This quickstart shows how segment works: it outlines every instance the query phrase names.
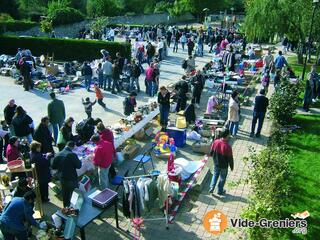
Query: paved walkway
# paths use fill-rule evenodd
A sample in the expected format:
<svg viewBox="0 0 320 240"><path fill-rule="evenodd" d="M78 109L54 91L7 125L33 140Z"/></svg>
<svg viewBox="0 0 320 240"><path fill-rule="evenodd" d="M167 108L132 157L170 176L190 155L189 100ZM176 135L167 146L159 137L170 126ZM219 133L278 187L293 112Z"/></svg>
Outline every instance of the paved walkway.
<svg viewBox="0 0 320 240"><path fill-rule="evenodd" d="M239 137L232 140L233 149L235 161L235 168L233 172L230 172L227 181L227 193L225 197L212 196L208 191L210 179L208 181L205 188L199 195L193 194L187 197L175 220L174 224L170 225L170 229L166 230L164 220L158 221L145 221L145 227L141 232L144 239L213 239L212 235L205 232L202 223L202 219L206 212L213 209L217 209L221 210L230 218L239 217L241 210L246 204L249 191L249 186L241 185L234 187L229 186L231 182L235 182L245 178L246 172L242 158L248 155L248 150L250 146L258 150L265 146L270 128L270 122L267 118L265 121L261 139L253 139L249 137L249 132L251 127L252 111L252 106L250 107L243 107L241 112L242 120L239 131ZM2 91L2 96L0 100L0 106L2 110L9 98L16 98L17 104L21 104L34 119L38 124L41 117L46 115L46 108L49 101L48 94L36 91L30 92L24 92L21 86L14 85L12 79L4 77L0 77L0 89L6 89L6 91ZM113 211L108 211L101 218L96 220L86 228L87 239L92 240L99 239L129 239L128 231L132 233L134 232L129 221L120 214L120 226L125 231L114 231L114 225ZM113 95L106 93L106 98L105 102L110 110L105 112L98 106L94 106L93 116L102 118L106 123L111 124L119 120L122 115L122 100L125 95ZM163 61L161 65L161 84L167 84L179 80L184 71L181 68L181 60L186 57L186 52L182 53L180 52ZM82 89L77 89L72 93L65 95L61 95L58 97L64 100L67 110L67 116L72 115L78 122L85 117L83 107L80 103L81 98L89 95L93 98L95 94L86 92ZM50 215L62 203L52 197L52 202L45 205L46 215ZM239 239L238 235L232 230L229 230L220 236L220 239ZM181 154L195 160L200 159L201 156L186 152L182 149ZM197 63L200 67L210 60L209 56L197 59ZM148 97L142 93L138 98L138 104L144 102L148 102ZM203 110L206 99L202 99L202 108ZM163 217L159 213L153 217ZM140 83L143 87L143 80L141 76ZM112 225L103 224L102 220Z"/></svg>

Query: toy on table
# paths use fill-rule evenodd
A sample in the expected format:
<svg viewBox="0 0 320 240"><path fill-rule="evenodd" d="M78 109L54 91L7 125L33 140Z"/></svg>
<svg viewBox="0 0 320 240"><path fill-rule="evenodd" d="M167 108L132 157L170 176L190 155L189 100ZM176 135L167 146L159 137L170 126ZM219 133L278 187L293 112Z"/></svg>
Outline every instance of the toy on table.
<svg viewBox="0 0 320 240"><path fill-rule="evenodd" d="M176 151L175 143L173 138L169 138L168 133L164 132L160 132L156 135L155 140L156 145L154 149L154 153L158 155L164 154L175 153Z"/></svg>

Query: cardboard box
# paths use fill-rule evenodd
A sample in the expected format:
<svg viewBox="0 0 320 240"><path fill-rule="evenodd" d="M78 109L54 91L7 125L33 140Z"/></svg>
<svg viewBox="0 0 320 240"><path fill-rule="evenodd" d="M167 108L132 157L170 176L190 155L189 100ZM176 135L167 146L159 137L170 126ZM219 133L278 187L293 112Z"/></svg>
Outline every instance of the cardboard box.
<svg viewBox="0 0 320 240"><path fill-rule="evenodd" d="M145 138L146 134L144 129L143 128L141 129L135 134L134 133L134 138L139 141L141 141Z"/></svg>
<svg viewBox="0 0 320 240"><path fill-rule="evenodd" d="M47 66L46 67L46 75L51 75L55 76L59 73L59 69L57 64L51 64Z"/></svg>
<svg viewBox="0 0 320 240"><path fill-rule="evenodd" d="M122 151L123 155L125 160L129 160L133 159L135 155L139 152L140 146L137 144L132 144L125 146L125 147Z"/></svg>

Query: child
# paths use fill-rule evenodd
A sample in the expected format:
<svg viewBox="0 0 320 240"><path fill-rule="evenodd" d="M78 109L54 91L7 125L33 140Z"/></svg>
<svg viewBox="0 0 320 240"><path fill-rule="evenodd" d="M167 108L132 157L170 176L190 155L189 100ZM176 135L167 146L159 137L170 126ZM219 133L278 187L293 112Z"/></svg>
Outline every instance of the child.
<svg viewBox="0 0 320 240"><path fill-rule="evenodd" d="M96 82L94 85L94 88L98 104L102 106L105 110L107 109L105 103L103 101L104 96L103 95L100 89L97 84Z"/></svg>
<svg viewBox="0 0 320 240"><path fill-rule="evenodd" d="M92 108L92 106L96 103L96 99L94 102L91 102L89 97L87 97L84 102L83 98L82 101L83 106L84 104L86 115L87 113L88 119L91 118Z"/></svg>
<svg viewBox="0 0 320 240"><path fill-rule="evenodd" d="M99 63L96 72L98 76L98 84L99 88L102 88L103 86L103 76L102 63Z"/></svg>

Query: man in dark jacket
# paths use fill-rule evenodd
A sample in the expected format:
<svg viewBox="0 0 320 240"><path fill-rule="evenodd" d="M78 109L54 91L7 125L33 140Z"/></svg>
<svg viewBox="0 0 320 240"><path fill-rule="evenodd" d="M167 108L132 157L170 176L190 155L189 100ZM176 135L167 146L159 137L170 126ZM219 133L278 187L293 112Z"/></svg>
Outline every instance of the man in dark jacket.
<svg viewBox="0 0 320 240"><path fill-rule="evenodd" d="M147 47L146 45L147 55L147 63L150 65L155 54L156 49L155 48L151 43L152 42L148 42Z"/></svg>
<svg viewBox="0 0 320 240"><path fill-rule="evenodd" d="M49 125L49 118L47 117L43 117L41 120L41 122L36 129L35 132L33 139L38 142L41 143L41 153L45 153L43 154L49 153L54 153L52 145L53 139L50 132L48 127Z"/></svg>
<svg viewBox="0 0 320 240"><path fill-rule="evenodd" d="M55 93L51 91L50 96L52 100L48 105L47 109L48 113L49 120L51 125L52 125L54 136L54 141L57 142L58 135L58 131L62 126L64 122L66 115L65 111L65 107L63 101L61 100L56 99Z"/></svg>
<svg viewBox="0 0 320 240"><path fill-rule="evenodd" d="M130 68L130 91L133 91L134 89L134 85L136 85L137 92L140 92L139 78L141 74L141 70L139 66L136 63L133 59Z"/></svg>
<svg viewBox="0 0 320 240"><path fill-rule="evenodd" d="M20 72L23 77L23 86L25 91L29 91L30 88L33 89L33 82L31 78L31 67L29 63L27 62L26 58L24 58L20 60L21 62L20 68Z"/></svg>
<svg viewBox="0 0 320 240"><path fill-rule="evenodd" d="M134 109L136 106L137 105L135 97L138 95L134 92L131 92L129 96L125 98L125 99L123 103L124 107L124 115L128 116L135 111L134 110Z"/></svg>
<svg viewBox="0 0 320 240"><path fill-rule="evenodd" d="M198 108L200 108L199 104L200 104L201 95L204 87L204 80L200 70L198 70L196 76L193 77L191 83L193 85L193 89L192 104L196 104L194 105Z"/></svg>
<svg viewBox="0 0 320 240"><path fill-rule="evenodd" d="M184 76L183 75L182 80L178 81L175 85L175 89L177 93L177 101L176 112L178 112L182 110L185 110L187 102L187 98L186 94L187 94L189 90L189 86L187 81L185 80L186 78L186 76Z"/></svg>
<svg viewBox="0 0 320 240"><path fill-rule="evenodd" d="M13 136L15 135L13 126L12 125L12 120L14 116L16 109L17 105L15 104L15 100L13 99L11 99L8 104L4 109L3 111L5 120L9 127L10 132L11 136Z"/></svg>
<svg viewBox="0 0 320 240"><path fill-rule="evenodd" d="M262 89L260 90L260 94L255 97L255 103L254 107L252 124L250 137L253 137L254 135L256 124L258 119L258 128L256 133L256 137L260 137L260 135L263 123L269 102L268 98L265 95L265 91L266 90Z"/></svg>
<svg viewBox="0 0 320 240"><path fill-rule="evenodd" d="M82 165L82 163L78 158L78 156L74 153L71 151L75 148L75 143L71 141L69 141L64 149L56 155L53 161L52 165L52 169L57 169L61 184L62 189L63 203L63 207L69 207L71 198L73 190L78 187L78 178L77 174L76 169L80 169Z"/></svg>
<svg viewBox="0 0 320 240"><path fill-rule="evenodd" d="M6 121L6 122L10 127L13 117L14 116L17 105L15 104L15 100L13 99L11 99L6 107L5 106L3 113L4 111L4 117Z"/></svg>
<svg viewBox="0 0 320 240"><path fill-rule="evenodd" d="M82 76L84 76L85 82L85 86L88 92L90 91L90 88L92 76L93 73L91 68L89 64L87 63L89 62L84 62L81 72L82 72Z"/></svg>
<svg viewBox="0 0 320 240"><path fill-rule="evenodd" d="M216 139L212 145L211 150L211 154L213 157L214 167L214 171L212 179L210 184L210 188L209 193L213 193L215 187L218 181L218 178L220 178L218 185L218 195L222 195L225 194L225 190L223 189L225 184L228 172L228 167L230 167L231 171L233 171L234 165L232 149L228 141L230 133L228 129L223 129L221 136L223 138L217 139Z"/></svg>

